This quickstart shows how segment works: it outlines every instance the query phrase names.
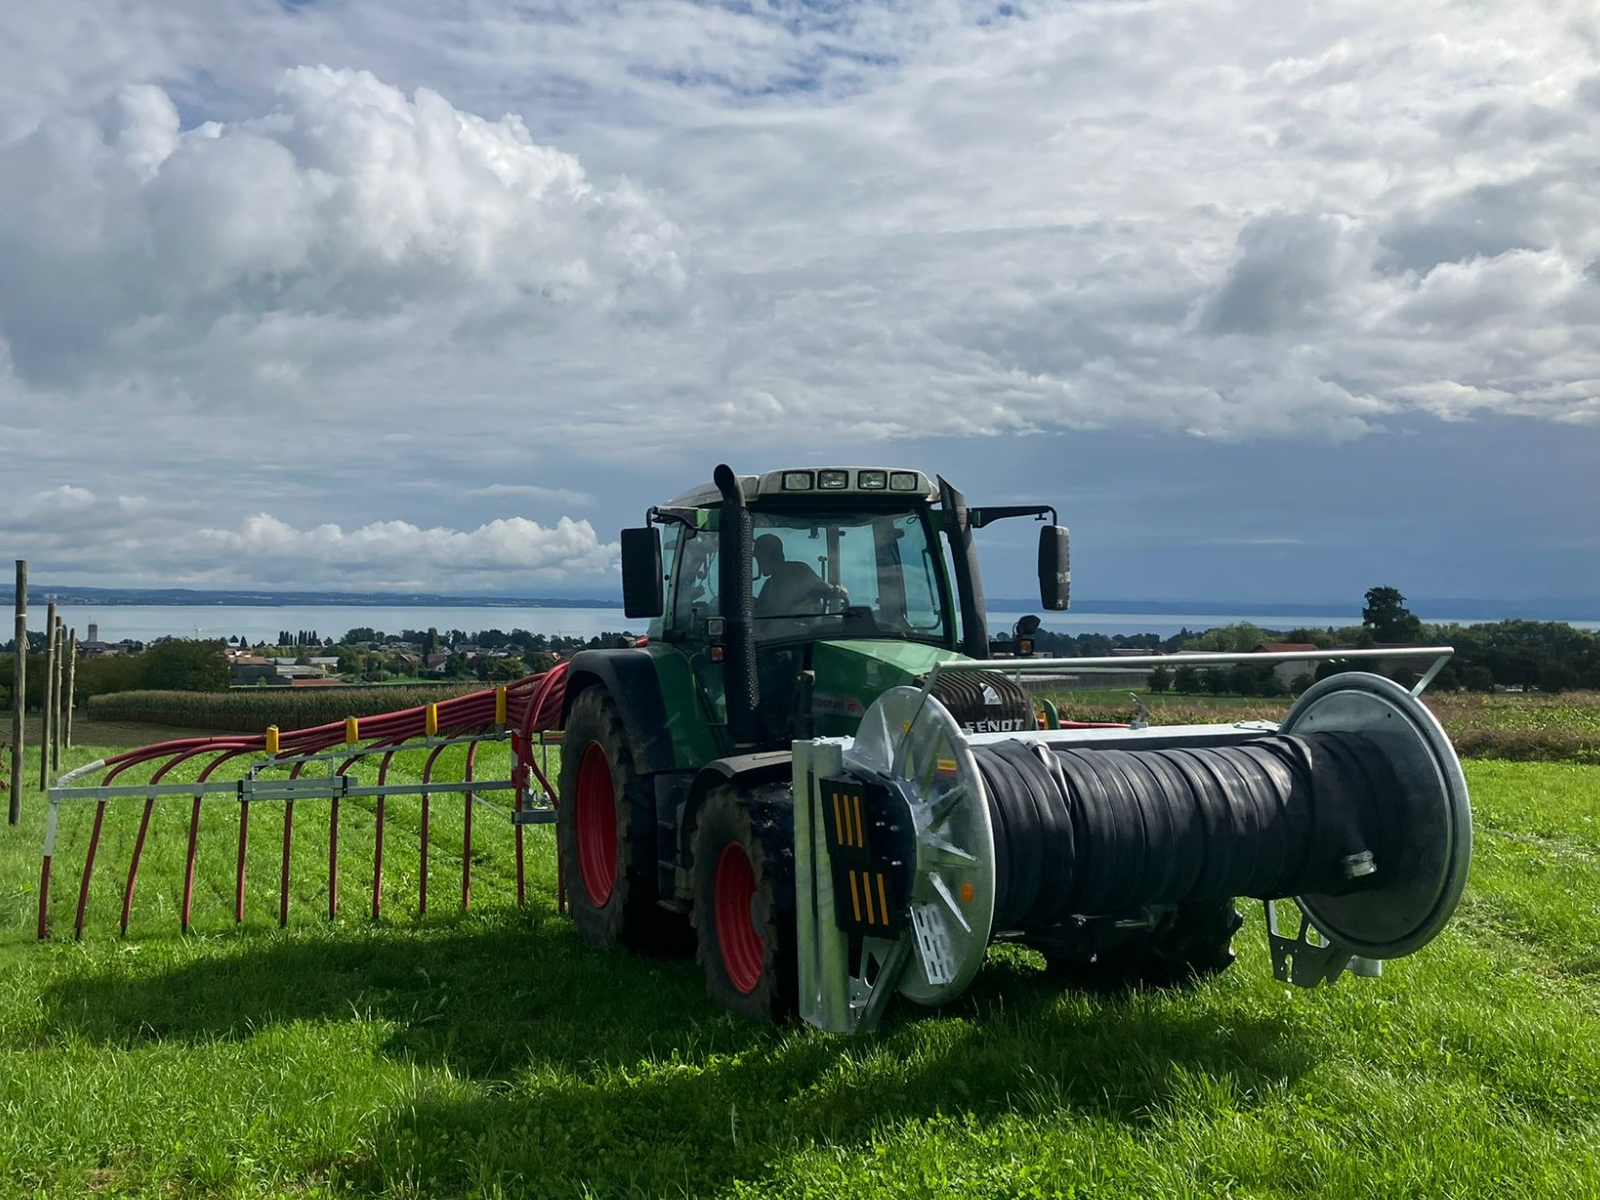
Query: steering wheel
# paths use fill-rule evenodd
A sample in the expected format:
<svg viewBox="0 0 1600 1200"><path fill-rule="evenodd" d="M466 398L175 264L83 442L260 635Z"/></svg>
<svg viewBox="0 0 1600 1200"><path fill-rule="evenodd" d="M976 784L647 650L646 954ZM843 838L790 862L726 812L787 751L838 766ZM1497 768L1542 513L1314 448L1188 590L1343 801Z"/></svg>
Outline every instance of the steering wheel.
<svg viewBox="0 0 1600 1200"><path fill-rule="evenodd" d="M832 584L820 579L817 584L811 588L805 598L807 603L815 602L819 607L819 612L823 614L842 613L849 605L848 591L841 585Z"/></svg>

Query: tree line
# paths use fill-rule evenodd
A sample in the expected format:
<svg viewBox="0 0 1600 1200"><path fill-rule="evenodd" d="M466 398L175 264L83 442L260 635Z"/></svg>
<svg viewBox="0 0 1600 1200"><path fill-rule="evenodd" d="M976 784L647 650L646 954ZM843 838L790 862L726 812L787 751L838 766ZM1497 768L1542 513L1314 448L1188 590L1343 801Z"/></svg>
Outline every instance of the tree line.
<svg viewBox="0 0 1600 1200"><path fill-rule="evenodd" d="M167 639L147 646L142 652L81 658L73 675L75 702L81 704L94 695L116 692L149 690L225 691L230 684L230 670L220 640ZM29 653L27 668L27 707L42 708L46 678L44 653ZM14 677L14 656L9 654L0 658L0 677L7 685ZM10 707L9 689L0 684L0 707Z"/></svg>
<svg viewBox="0 0 1600 1200"><path fill-rule="evenodd" d="M1184 629L1173 635L1035 632L1035 654L1053 657L1108 657L1117 652L1173 653L1181 650L1249 653L1263 643L1308 644L1322 649L1411 644L1452 644L1457 652L1435 680L1435 689L1560 691L1600 688L1600 636L1562 622L1513 620L1470 625L1425 623L1409 612L1398 589L1379 587L1368 590L1361 625L1269 631L1248 621L1198 632ZM314 631L280 631L280 645L255 647L266 654L307 658L312 648L337 659L340 674L373 683L414 676L429 656L444 652L443 678L499 682L544 669L579 649L632 645L632 634L608 631L590 638L493 629L477 632L406 629L392 635L370 627L355 627L337 641L319 639ZM83 658L78 663L74 687L79 703L96 694L149 689L220 692L231 685L225 647L249 645L240 639L218 640L162 639L139 652ZM1317 677L1349 668L1334 661L1285 683L1269 666L1247 664L1213 670L1177 664L1151 672L1152 691L1273 696L1301 690ZM29 632L28 706L39 707L44 685L44 635ZM0 656L0 707L9 707L10 654ZM1394 671L1405 683L1415 679L1414 670ZM485 650L511 652L499 656L468 652Z"/></svg>
<svg viewBox="0 0 1600 1200"><path fill-rule="evenodd" d="M338 659L337 673L361 682L381 682L416 676L429 654L446 653L448 657L436 675L448 679L506 682L549 668L560 658L581 649L629 645L633 635L609 631L590 638L489 630L470 635L462 631L404 630L393 636L370 627L349 630L341 641L318 640L314 631L280 631L277 646L258 642L254 649L264 655L309 661L311 651ZM141 690L226 691L233 679L226 649L250 647L243 637L205 640L166 638L133 652L79 658L74 679L75 702L82 704L95 695ZM45 683L45 638L29 633L27 707L42 708ZM10 708L13 653L0 654L0 708ZM504 657L470 653L466 649L510 651ZM395 646L414 646L414 652L384 649ZM14 651L14 640L1 649Z"/></svg>
<svg viewBox="0 0 1600 1200"><path fill-rule="evenodd" d="M1034 635L1036 653L1060 657L1108 656L1117 651L1138 650L1154 653L1193 651L1248 653L1265 643L1307 644L1321 649L1419 645L1450 645L1457 651L1430 686L1436 689L1488 692L1502 688L1556 693L1579 689L1600 689L1600 635L1563 622L1510 619L1491 623L1426 623L1408 610L1400 590L1382 585L1366 591L1362 624L1340 627L1271 630L1246 621L1200 632L1185 629L1167 639L1153 633L1136 635L1062 634L1041 630ZM1181 666L1156 668L1149 682L1152 691L1270 696L1296 693L1316 679L1341 670L1370 668L1332 662L1285 683L1270 667L1245 664L1210 669ZM1423 663L1390 672L1403 682L1412 683Z"/></svg>

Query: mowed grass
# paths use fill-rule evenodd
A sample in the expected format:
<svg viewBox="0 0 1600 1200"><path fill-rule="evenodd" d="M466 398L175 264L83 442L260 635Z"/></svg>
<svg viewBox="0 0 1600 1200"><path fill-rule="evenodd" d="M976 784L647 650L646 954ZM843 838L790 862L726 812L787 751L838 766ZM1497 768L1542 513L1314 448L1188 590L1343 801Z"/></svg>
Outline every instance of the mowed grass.
<svg viewBox="0 0 1600 1200"><path fill-rule="evenodd" d="M72 809L62 822L49 944L33 941L44 802L33 797L21 828L0 831L0 1188L10 1195L289 1196L1492 1196L1600 1196L1600 766L1468 762L1479 831L1473 880L1455 924L1434 944L1375 979L1304 993L1272 982L1259 910L1251 909L1234 970L1192 990L1109 997L1062 991L1026 952L998 950L968 995L937 1014L897 1005L882 1035L860 1040L738 1023L710 1004L694 963L587 952L555 909L551 831L529 833L529 905L516 908L510 829L486 810L477 812L471 911L460 913L460 798L434 800L429 915L417 919L417 799L389 803L384 922L369 919L373 819L365 804L342 805L338 918L327 919L327 802L296 805L290 929L276 929L282 808L254 809L245 927L232 923L238 806L218 801L202 819L194 934L176 930L189 802L159 803L126 941L116 931L140 802L122 802L109 817L81 943L70 933L92 810ZM505 770L504 757L478 763L482 776Z"/></svg>

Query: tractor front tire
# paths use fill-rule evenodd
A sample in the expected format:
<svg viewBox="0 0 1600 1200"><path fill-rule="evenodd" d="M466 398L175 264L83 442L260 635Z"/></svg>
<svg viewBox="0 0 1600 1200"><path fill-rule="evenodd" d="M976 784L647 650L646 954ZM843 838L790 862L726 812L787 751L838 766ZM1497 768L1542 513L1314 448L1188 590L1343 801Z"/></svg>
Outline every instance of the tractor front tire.
<svg viewBox="0 0 1600 1200"><path fill-rule="evenodd" d="M568 717L563 742L557 814L557 842L570 910L579 940L601 950L620 945L647 951L660 911L656 906L657 838L653 799L649 785L637 775L624 724L616 705L604 688L596 685L579 694Z"/></svg>
<svg viewBox="0 0 1600 1200"><path fill-rule="evenodd" d="M698 958L706 973L708 994L730 1011L755 1021L780 1022L794 1012L797 998L794 893L793 810L788 785L765 785L745 791L729 784L711 790L699 812L692 839L693 921L698 940Z"/></svg>

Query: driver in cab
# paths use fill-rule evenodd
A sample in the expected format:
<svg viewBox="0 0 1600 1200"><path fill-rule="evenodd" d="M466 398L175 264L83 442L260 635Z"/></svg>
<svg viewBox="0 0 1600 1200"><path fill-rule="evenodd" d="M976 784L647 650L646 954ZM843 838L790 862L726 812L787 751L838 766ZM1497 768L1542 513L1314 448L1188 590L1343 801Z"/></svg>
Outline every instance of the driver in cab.
<svg viewBox="0 0 1600 1200"><path fill-rule="evenodd" d="M775 534L767 533L756 537L752 547L758 577L765 581L754 601L754 616L761 617L820 614L824 612L827 601L833 598L846 599L844 589L826 582L809 566L803 562L787 560L781 539Z"/></svg>

